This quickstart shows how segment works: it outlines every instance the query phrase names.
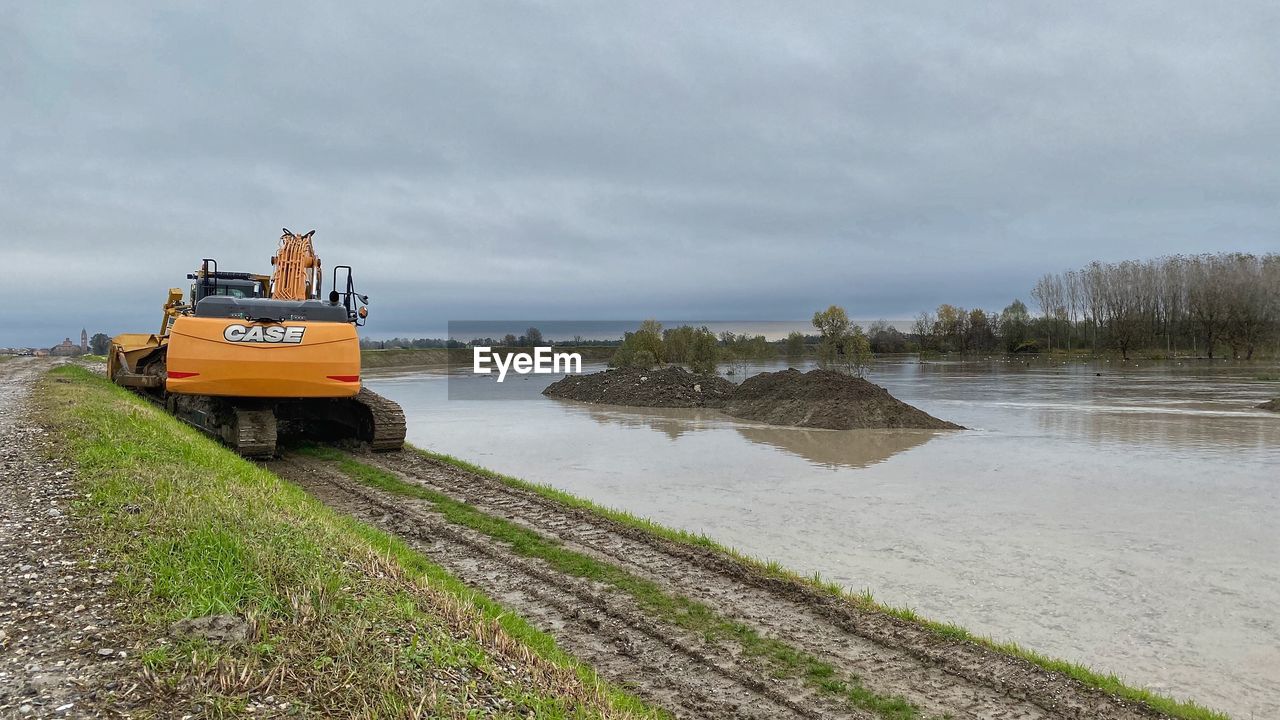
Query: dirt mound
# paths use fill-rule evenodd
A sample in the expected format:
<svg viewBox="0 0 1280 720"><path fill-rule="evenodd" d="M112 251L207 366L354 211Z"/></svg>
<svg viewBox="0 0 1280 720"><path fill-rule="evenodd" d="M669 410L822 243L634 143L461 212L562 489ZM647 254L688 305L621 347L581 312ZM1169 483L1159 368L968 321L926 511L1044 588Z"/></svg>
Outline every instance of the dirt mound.
<svg viewBox="0 0 1280 720"><path fill-rule="evenodd" d="M552 397L602 404L655 407L720 407L734 391L733 383L720 377L699 375L678 367L669 367L656 370L642 370L631 368L623 368L582 375L570 375L548 386L542 394Z"/></svg>
<svg viewBox="0 0 1280 720"><path fill-rule="evenodd" d="M1280 398L1276 398L1269 401L1264 402L1256 406L1257 408L1274 412L1280 412Z"/></svg>
<svg viewBox="0 0 1280 720"><path fill-rule="evenodd" d="M938 419L891 396L888 391L863 379L828 370L813 370L805 374L793 368L783 371L756 375L743 382L722 409L725 413L735 417L778 425L835 429L902 428L943 429L964 429L958 425Z"/></svg>

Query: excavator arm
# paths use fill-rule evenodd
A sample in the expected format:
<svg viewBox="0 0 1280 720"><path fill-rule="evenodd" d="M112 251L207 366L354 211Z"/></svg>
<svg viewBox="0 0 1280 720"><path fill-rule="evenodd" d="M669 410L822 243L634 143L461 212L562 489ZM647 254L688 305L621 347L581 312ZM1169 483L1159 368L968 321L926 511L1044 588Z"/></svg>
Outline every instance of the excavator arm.
<svg viewBox="0 0 1280 720"><path fill-rule="evenodd" d="M294 234L284 227L278 252L271 258L274 268L271 280L271 298L283 300L303 300L319 298L322 288L322 271L320 258L315 254L311 239L315 231L313 230L301 235Z"/></svg>

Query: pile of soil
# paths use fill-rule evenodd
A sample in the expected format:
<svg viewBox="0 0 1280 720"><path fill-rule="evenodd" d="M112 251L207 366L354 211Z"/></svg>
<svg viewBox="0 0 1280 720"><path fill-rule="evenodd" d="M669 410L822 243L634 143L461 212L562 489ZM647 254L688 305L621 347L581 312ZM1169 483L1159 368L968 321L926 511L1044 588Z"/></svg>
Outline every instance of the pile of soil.
<svg viewBox="0 0 1280 720"><path fill-rule="evenodd" d="M721 407L735 390L733 383L720 377L695 374L683 368L674 366L655 370L622 368L582 375L569 375L547 387L542 394L552 397L602 404L655 407Z"/></svg>
<svg viewBox="0 0 1280 720"><path fill-rule="evenodd" d="M1261 409L1280 413L1280 398L1276 398L1269 401L1264 402L1255 407Z"/></svg>
<svg viewBox="0 0 1280 720"><path fill-rule="evenodd" d="M832 371L817 369L804 374L794 368L783 371L756 375L743 382L722 409L727 414L735 417L778 425L814 428L841 429L895 428L948 429L964 429L958 425L934 417L891 396L888 391L863 379Z"/></svg>

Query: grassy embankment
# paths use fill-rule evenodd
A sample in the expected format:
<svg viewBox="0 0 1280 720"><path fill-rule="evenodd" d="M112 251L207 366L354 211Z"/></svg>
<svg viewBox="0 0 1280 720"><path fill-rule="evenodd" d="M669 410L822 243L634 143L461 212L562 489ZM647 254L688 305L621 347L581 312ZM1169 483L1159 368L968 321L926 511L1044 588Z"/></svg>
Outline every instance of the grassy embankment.
<svg viewBox="0 0 1280 720"><path fill-rule="evenodd" d="M50 371L37 393L39 414L58 434L88 497L75 508L88 542L104 550L134 613L126 622L142 661L147 693L165 711L189 705L208 715L275 712L286 702L290 712L327 716L470 717L477 711L513 717L660 717L662 713L600 682L592 671L558 649L552 639L461 583L397 539L329 509L297 487L240 458L125 391L73 364ZM248 618L252 642L220 646L195 637L167 637L174 620L222 613ZM270 694L272 707L253 707Z"/></svg>
<svg viewBox="0 0 1280 720"><path fill-rule="evenodd" d="M600 505L557 489L498 473L452 456L409 446L414 451L428 458L497 480L510 486L530 491L570 507L580 508L666 539L703 548L732 558L769 578L802 584L822 593L840 598L866 611L882 613L920 625L943 637L974 643L1072 678L1084 685L1128 700L1143 703L1160 712L1181 720L1231 720L1226 714L1205 707L1191 700L1180 700L1127 684L1116 674L1100 672L1082 665L1046 656L1012 642L1004 642L976 635L961 627L928 619L909 608L888 606L877 601L869 590L855 592L837 584L824 581L818 574L802 576L772 561L762 561L725 546L706 536L666 527L651 520Z"/></svg>
<svg viewBox="0 0 1280 720"><path fill-rule="evenodd" d="M517 554L542 560L563 573L608 585L632 598L647 612L665 621L703 636L708 642L737 644L746 654L763 660L776 675L798 677L816 690L839 698L853 706L869 711L886 720L916 720L922 717L919 709L903 698L878 694L866 688L857 677L840 674L828 663L781 640L763 636L747 625L724 617L705 604L665 590L658 584L612 564L566 548L558 541L504 518L482 512L465 503L419 485L406 482L389 472L359 461L339 451L328 448L310 448L303 451L315 457L335 462L345 474L367 485L400 495L426 501L448 521L477 531L506 544Z"/></svg>
<svg viewBox="0 0 1280 720"><path fill-rule="evenodd" d="M361 359L362 367L368 369L427 366L462 365L470 367L473 360L471 349L465 348L455 349L433 348L392 348L390 349L363 349ZM617 351L616 347L583 346L585 347L555 346L554 352L575 352L580 354L584 362L606 361ZM522 350L526 348L495 348L498 354L510 350Z"/></svg>

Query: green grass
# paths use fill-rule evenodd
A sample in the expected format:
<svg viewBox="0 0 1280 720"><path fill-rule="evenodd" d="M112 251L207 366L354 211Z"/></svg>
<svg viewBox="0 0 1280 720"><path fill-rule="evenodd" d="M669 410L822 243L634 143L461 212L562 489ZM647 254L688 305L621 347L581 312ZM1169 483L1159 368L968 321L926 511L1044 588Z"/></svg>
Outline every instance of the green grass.
<svg viewBox="0 0 1280 720"><path fill-rule="evenodd" d="M432 365L447 365L450 359L449 351L443 348L392 348L383 350L369 349L362 349L361 354L361 362L362 368L408 367Z"/></svg>
<svg viewBox="0 0 1280 720"><path fill-rule="evenodd" d="M130 610L124 626L150 686L141 691L169 712L179 707L204 715L250 714L250 704L268 683L274 703L289 702L298 714L397 718L428 714L459 718L492 707L497 716L554 718L665 717L665 713L602 683L591 669L558 649L552 638L461 582L398 539L330 509L294 485L242 459L127 392L73 364L53 369L41 382L36 402L41 419L59 434L87 497L74 508L89 543L101 549ZM255 634L252 642L230 646L166 637L172 620L229 612L247 619Z"/></svg>
<svg viewBox="0 0 1280 720"><path fill-rule="evenodd" d="M919 709L901 697L880 695L864 687L856 677L840 675L831 665L780 640L763 636L747 625L724 618L707 605L680 595L669 594L656 583L637 576L621 568L563 547L559 541L502 518L490 515L442 493L403 480L388 471L365 464L330 448L306 448L303 453L334 462L345 474L369 486L400 495L427 501L448 521L480 532L510 546L519 555L542 560L561 572L577 577L609 585L631 597L650 614L703 636L710 642L734 641L748 654L766 660L779 676L798 676L815 689L844 698L854 706L868 710L887 720L915 720L920 717Z"/></svg>
<svg viewBox="0 0 1280 720"><path fill-rule="evenodd" d="M108 360L105 355L91 354L81 354L77 359L82 362L95 363L104 363Z"/></svg>
<svg viewBox="0 0 1280 720"><path fill-rule="evenodd" d="M1180 700L1128 684L1116 674L1100 672L1083 665L1053 658L1014 643L977 635L955 624L940 622L923 617L911 608L890 606L877 601L869 590L856 591L824 580L819 575L804 576L787 569L777 562L757 559L717 542L708 536L671 528L617 509L605 507L553 487L527 481L490 470L453 456L407 445L412 450L427 458L496 480L512 487L529 491L570 507L578 508L665 539L706 549L737 561L772 579L801 584L846 601L863 610L885 614L920 625L937 635L956 641L971 642L1074 679L1082 684L1130 701L1142 703L1173 718L1184 720L1230 720L1229 716L1190 700Z"/></svg>

